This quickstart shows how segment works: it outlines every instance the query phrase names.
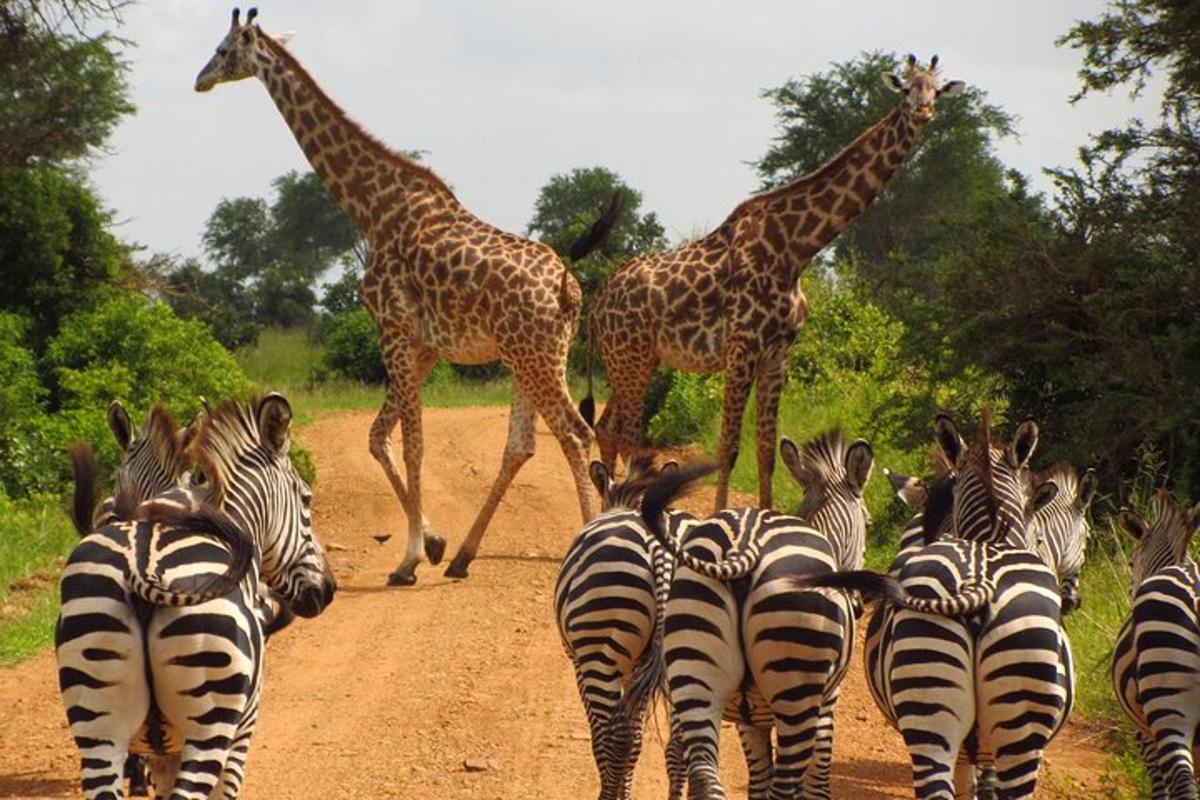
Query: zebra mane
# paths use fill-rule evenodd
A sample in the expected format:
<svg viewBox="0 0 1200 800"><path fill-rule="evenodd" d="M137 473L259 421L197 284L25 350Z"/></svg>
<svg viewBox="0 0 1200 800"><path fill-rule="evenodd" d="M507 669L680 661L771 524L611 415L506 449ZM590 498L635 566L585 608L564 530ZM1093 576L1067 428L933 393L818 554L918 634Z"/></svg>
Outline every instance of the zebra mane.
<svg viewBox="0 0 1200 800"><path fill-rule="evenodd" d="M608 487L602 498L602 511L625 510L638 510L642 496L646 490L660 475L660 470L654 466L652 456L640 455L630 464L628 473L625 479Z"/></svg>
<svg viewBox="0 0 1200 800"><path fill-rule="evenodd" d="M818 435L806 442L799 448L800 462L812 478L826 485L845 480L847 473L845 464L846 446L843 432L839 427Z"/></svg>
<svg viewBox="0 0 1200 800"><path fill-rule="evenodd" d="M249 451L264 450L256 412L261 398L257 395L248 399L226 401L214 408L205 408L194 425L198 427L188 450L208 480L211 500L214 506L221 507L238 456Z"/></svg>

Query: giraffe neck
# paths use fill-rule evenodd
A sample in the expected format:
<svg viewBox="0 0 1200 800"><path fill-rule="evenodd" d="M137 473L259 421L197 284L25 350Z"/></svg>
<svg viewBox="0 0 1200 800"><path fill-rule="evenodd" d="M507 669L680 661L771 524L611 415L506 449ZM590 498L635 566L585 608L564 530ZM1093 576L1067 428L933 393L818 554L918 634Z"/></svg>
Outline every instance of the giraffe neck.
<svg viewBox="0 0 1200 800"><path fill-rule="evenodd" d="M367 133L325 94L294 57L278 43L264 36L265 47L258 61L257 77L262 81L311 165L327 189L356 224L368 236L384 222L398 215L409 219L457 205L454 196L441 180L428 169L395 152Z"/></svg>
<svg viewBox="0 0 1200 800"><path fill-rule="evenodd" d="M884 117L817 170L777 189L753 198L748 202L766 210L763 233L767 246L793 263L804 263L826 246L866 209L910 152L919 129L902 108L896 108Z"/></svg>

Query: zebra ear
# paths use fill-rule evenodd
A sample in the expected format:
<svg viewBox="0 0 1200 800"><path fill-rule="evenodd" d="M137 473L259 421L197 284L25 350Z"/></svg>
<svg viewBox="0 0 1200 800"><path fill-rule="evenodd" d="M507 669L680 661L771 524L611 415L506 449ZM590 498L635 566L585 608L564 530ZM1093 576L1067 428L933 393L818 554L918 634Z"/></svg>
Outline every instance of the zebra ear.
<svg viewBox="0 0 1200 800"><path fill-rule="evenodd" d="M591 481L602 499L606 496L610 485L610 475L603 463L597 460L593 460L589 466L589 476Z"/></svg>
<svg viewBox="0 0 1200 800"><path fill-rule="evenodd" d="M279 453L287 455L290 442L290 427L293 415L290 405L284 396L275 391L260 399L256 413L261 440Z"/></svg>
<svg viewBox="0 0 1200 800"><path fill-rule="evenodd" d="M1037 423L1031 419L1025 419L1017 428L1012 442L1013 466L1019 469L1026 466L1037 446L1039 433Z"/></svg>
<svg viewBox="0 0 1200 800"><path fill-rule="evenodd" d="M110 404L107 414L108 425L122 451L127 451L132 442L133 430L131 419L119 400L115 400Z"/></svg>
<svg viewBox="0 0 1200 800"><path fill-rule="evenodd" d="M797 447L793 441L786 437L782 437L780 444L780 455L785 465L796 481L803 487L807 487L811 481L811 474L801 458Z"/></svg>
<svg viewBox="0 0 1200 800"><path fill-rule="evenodd" d="M895 493L904 504L911 509L918 510L924 507L928 494L926 484L918 478L907 476L892 472L884 467L884 472Z"/></svg>
<svg viewBox="0 0 1200 800"><path fill-rule="evenodd" d="M1089 468L1084 474L1080 481L1079 487L1077 491L1076 503L1080 509L1085 511L1090 505L1095 495L1098 488L1098 479L1095 470Z"/></svg>
<svg viewBox="0 0 1200 800"><path fill-rule="evenodd" d="M1124 530L1137 541L1141 541L1147 534L1149 527L1145 520L1135 512L1129 509L1121 509L1118 514L1118 522L1120 526Z"/></svg>
<svg viewBox="0 0 1200 800"><path fill-rule="evenodd" d="M947 414L939 414L935 420L935 437L943 455L952 467L957 466L965 444L952 419Z"/></svg>
<svg viewBox="0 0 1200 800"><path fill-rule="evenodd" d="M660 476L670 474L678 471L680 467L678 462L672 459L665 462L660 466L659 471Z"/></svg>
<svg viewBox="0 0 1200 800"><path fill-rule="evenodd" d="M182 448L181 441L172 419L161 405L157 404L152 407L146 422L147 435L153 448L159 463L165 465L171 463Z"/></svg>
<svg viewBox="0 0 1200 800"><path fill-rule="evenodd" d="M858 439L846 450L845 463L848 479L857 494L861 496L870 477L873 466L873 451L870 445L864 440Z"/></svg>
<svg viewBox="0 0 1200 800"><path fill-rule="evenodd" d="M1058 485L1052 481L1045 481L1036 488L1031 503L1029 514L1034 514L1054 500L1059 491Z"/></svg>

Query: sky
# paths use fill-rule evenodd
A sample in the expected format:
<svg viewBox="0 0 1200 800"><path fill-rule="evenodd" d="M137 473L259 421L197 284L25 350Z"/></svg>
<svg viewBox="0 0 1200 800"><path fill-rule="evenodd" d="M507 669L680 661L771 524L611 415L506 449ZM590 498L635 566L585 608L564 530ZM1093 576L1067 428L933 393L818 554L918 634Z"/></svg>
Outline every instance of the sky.
<svg viewBox="0 0 1200 800"><path fill-rule="evenodd" d="M1072 164L1088 136L1136 116L1155 117L1154 93L1135 103L1122 93L1067 103L1077 88L1080 53L1053 43L1077 20L1097 18L1105 6L1101 0L913 2L735 0L357 0L350 4L313 0L262 0L258 21L266 32L296 32L288 47L329 95L365 128L398 150L424 150L424 161L448 182L473 214L504 229L524 232L541 187L554 175L585 166L606 165L643 194L643 210L656 211L672 241L706 232L759 185L752 163L764 154L779 131L763 91L873 50L940 56L944 77L962 79L1017 118L1018 136L997 143L999 159L1050 190L1041 168ZM231 4L200 0L145 0L126 10L118 34L131 41L129 82L137 113L119 126L107 150L92 163L91 178L117 219L119 235L156 253L200 256L203 224L222 197L270 196L272 178L309 165L262 85L253 79L194 93L194 78L226 32Z"/></svg>

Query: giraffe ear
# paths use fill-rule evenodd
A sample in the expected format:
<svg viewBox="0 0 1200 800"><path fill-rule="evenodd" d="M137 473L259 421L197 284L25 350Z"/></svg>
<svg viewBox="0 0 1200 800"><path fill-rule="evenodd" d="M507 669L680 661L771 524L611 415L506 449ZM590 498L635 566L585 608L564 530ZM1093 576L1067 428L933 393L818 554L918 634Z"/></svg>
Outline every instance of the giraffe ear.
<svg viewBox="0 0 1200 800"><path fill-rule="evenodd" d="M964 82L960 80L953 80L944 84L938 91L938 97L950 97L961 93L965 86Z"/></svg>
<svg viewBox="0 0 1200 800"><path fill-rule="evenodd" d="M884 85L896 92L904 92L905 88L904 82L899 76L894 73L882 73L882 77Z"/></svg>
<svg viewBox="0 0 1200 800"><path fill-rule="evenodd" d="M280 45L285 45L295 37L297 32L293 30L289 31L285 31L277 33L269 34L270 38Z"/></svg>

